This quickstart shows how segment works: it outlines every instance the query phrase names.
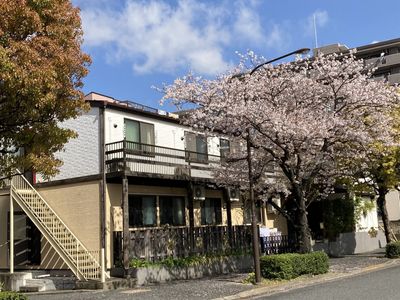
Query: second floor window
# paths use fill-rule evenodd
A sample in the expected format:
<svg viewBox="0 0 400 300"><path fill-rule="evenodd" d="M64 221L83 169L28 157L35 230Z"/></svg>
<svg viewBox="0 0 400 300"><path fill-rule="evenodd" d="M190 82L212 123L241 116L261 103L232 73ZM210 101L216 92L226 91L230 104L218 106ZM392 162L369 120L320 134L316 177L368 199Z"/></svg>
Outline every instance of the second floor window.
<svg viewBox="0 0 400 300"><path fill-rule="evenodd" d="M207 163L208 159L208 152L207 139L205 135L197 134L189 132L185 132L186 149L187 151L186 156L189 161L205 163Z"/></svg>
<svg viewBox="0 0 400 300"><path fill-rule="evenodd" d="M222 139L221 137L220 142L220 155L221 159L225 159L230 153L230 141L226 139Z"/></svg>
<svg viewBox="0 0 400 300"><path fill-rule="evenodd" d="M152 124L137 121L128 119L124 119L124 127L125 131L124 134L125 138L128 143L127 147L130 149L135 150L149 152L154 152L154 147L148 146L146 145L153 145L155 144L154 125ZM142 144L147 144L143 146Z"/></svg>

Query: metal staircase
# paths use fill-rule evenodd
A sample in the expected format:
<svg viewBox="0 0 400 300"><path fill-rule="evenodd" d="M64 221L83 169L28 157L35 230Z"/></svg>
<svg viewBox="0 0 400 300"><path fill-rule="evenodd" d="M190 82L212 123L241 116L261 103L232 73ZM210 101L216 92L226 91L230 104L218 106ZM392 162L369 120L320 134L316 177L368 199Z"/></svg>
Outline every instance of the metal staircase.
<svg viewBox="0 0 400 300"><path fill-rule="evenodd" d="M79 280L99 280L102 278L102 269L99 263L99 251L88 251L82 243L72 232L56 213L35 189L26 179L22 174L18 173L9 181L10 189L10 195L26 214L45 237L66 264L74 273ZM106 273L103 276L110 277Z"/></svg>

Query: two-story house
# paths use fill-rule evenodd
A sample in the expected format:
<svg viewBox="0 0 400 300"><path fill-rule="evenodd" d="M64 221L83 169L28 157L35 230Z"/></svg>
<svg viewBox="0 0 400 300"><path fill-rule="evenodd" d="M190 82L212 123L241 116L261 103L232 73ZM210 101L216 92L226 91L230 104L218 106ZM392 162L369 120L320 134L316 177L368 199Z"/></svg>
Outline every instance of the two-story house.
<svg viewBox="0 0 400 300"><path fill-rule="evenodd" d="M219 165L234 146L225 136L205 135L180 124L179 116L131 102L121 101L96 93L90 93L86 97L91 109L77 118L66 121L61 125L77 131L79 137L68 141L64 151L57 154L63 162L59 174L49 180L45 180L38 174L32 176L34 181L30 183L21 176L14 176L9 182L10 189L4 189L0 196L0 268L8 268L12 265L19 268L60 269L70 268L81 279L103 279L114 266L128 264L130 258L135 257L157 260L167 256L185 256L196 253L217 252L228 250L250 250L250 220L245 194L237 189L218 186L213 178L212 168ZM258 211L260 224L287 235L286 220L271 209L262 204Z"/></svg>

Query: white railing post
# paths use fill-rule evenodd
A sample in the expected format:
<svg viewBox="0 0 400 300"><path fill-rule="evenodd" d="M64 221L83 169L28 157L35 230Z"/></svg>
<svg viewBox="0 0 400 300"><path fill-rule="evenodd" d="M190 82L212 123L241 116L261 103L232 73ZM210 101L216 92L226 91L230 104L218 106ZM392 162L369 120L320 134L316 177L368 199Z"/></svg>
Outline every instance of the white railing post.
<svg viewBox="0 0 400 300"><path fill-rule="evenodd" d="M11 274L14 273L14 207L13 202L12 191L10 191L10 215L9 219L10 233L10 241L9 239L10 247L10 272Z"/></svg>
<svg viewBox="0 0 400 300"><path fill-rule="evenodd" d="M76 253L76 272L78 279L82 279L78 277L81 277L77 274L79 274L79 245L77 242Z"/></svg>
<svg viewBox="0 0 400 300"><path fill-rule="evenodd" d="M105 283L105 272L106 268L105 265L105 253L104 248L101 248L100 258L101 260L101 282Z"/></svg>

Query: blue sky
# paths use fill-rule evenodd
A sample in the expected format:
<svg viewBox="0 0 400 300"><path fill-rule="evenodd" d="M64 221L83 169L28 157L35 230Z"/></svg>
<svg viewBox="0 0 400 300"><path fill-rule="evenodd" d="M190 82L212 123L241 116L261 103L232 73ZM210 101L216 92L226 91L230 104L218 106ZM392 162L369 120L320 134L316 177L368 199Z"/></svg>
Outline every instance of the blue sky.
<svg viewBox="0 0 400 300"><path fill-rule="evenodd" d="M244 53L249 50L270 59L303 47L311 48L315 46L313 23L313 15L316 15L318 46L339 43L354 47L400 37L400 0L390 0L380 2L369 0L262 0L201 1L189 0L174 1L170 0L139 1L135 0L73 0L74 5L80 6L84 32L84 51L90 55L93 61L89 74L85 79L84 93L95 91L123 100L130 100L154 107L159 107L159 101L162 95L151 87L172 83L175 78L192 71L196 74L210 78L228 69L239 62L237 52ZM173 107L163 105L162 109L173 111Z"/></svg>

